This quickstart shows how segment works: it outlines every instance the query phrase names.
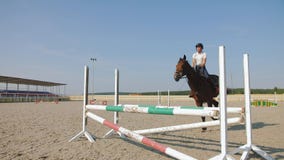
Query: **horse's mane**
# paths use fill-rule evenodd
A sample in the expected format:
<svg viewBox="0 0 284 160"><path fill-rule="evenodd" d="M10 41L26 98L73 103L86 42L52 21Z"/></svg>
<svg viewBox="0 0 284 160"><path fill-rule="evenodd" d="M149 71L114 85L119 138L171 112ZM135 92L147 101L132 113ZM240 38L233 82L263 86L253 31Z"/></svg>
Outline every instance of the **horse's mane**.
<svg viewBox="0 0 284 160"><path fill-rule="evenodd" d="M188 60L184 60L186 65L191 69L189 70L195 74L195 75L192 76L198 76L196 77L201 78L202 77L199 72L198 72L191 66L189 61Z"/></svg>

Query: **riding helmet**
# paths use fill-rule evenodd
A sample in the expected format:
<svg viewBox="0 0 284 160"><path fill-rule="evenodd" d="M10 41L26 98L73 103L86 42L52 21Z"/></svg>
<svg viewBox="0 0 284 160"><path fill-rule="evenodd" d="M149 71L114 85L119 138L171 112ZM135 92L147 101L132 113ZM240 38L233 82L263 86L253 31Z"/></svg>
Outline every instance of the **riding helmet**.
<svg viewBox="0 0 284 160"><path fill-rule="evenodd" d="M203 44L202 43L198 43L197 45L196 43L196 48L199 47L201 47L203 50Z"/></svg>

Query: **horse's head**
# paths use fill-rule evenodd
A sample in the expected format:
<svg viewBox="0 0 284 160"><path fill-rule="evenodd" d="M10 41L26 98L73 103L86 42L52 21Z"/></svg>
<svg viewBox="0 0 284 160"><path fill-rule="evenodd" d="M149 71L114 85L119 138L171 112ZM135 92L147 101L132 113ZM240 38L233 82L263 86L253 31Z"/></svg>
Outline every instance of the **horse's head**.
<svg viewBox="0 0 284 160"><path fill-rule="evenodd" d="M176 71L174 75L174 77L175 81L179 81L183 76L187 74L186 69L186 68L189 64L187 60L186 61L186 57L184 54L184 57L179 59L179 60L176 66Z"/></svg>

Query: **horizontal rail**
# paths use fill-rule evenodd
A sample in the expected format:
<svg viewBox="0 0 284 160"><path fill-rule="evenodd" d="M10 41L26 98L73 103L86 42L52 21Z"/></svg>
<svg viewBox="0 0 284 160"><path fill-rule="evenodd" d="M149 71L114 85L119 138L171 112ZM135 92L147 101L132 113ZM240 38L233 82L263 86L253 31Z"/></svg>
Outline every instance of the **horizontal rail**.
<svg viewBox="0 0 284 160"><path fill-rule="evenodd" d="M134 105L115 106L107 105L109 106L101 105L87 105L86 107L87 109L100 110L110 111L117 112L123 112L138 113L153 114L172 115L184 115L203 116L213 116L215 117L219 115L219 111L218 110L200 109L195 109L171 108L167 108L147 107L138 107Z"/></svg>
<svg viewBox="0 0 284 160"><path fill-rule="evenodd" d="M202 122L197 123L185 124L173 126L162 127L158 128L147 129L132 131L139 134L143 134L158 133L172 131L177 131L190 129L206 127L217 126L221 125L220 124L220 120L218 120L214 121ZM243 118L241 117L238 117L234 118L229 118L227 121L228 124L241 123L243 122Z"/></svg>

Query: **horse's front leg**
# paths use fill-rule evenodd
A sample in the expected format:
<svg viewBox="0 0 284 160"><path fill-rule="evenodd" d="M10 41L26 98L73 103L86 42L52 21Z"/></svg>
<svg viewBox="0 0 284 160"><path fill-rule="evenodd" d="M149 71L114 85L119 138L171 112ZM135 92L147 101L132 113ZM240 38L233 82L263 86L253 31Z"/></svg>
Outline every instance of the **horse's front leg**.
<svg viewBox="0 0 284 160"><path fill-rule="evenodd" d="M213 107L213 105L216 107L216 103L217 103L218 106L218 102L214 100L210 101L207 102L207 105L208 107ZM211 117L212 120L218 120L219 119L219 117ZM215 102L214 101L215 101ZM216 102L216 103L215 103Z"/></svg>
<svg viewBox="0 0 284 160"><path fill-rule="evenodd" d="M214 107L218 107L218 103L219 105L218 100L217 102L214 98L213 101L213 103Z"/></svg>

